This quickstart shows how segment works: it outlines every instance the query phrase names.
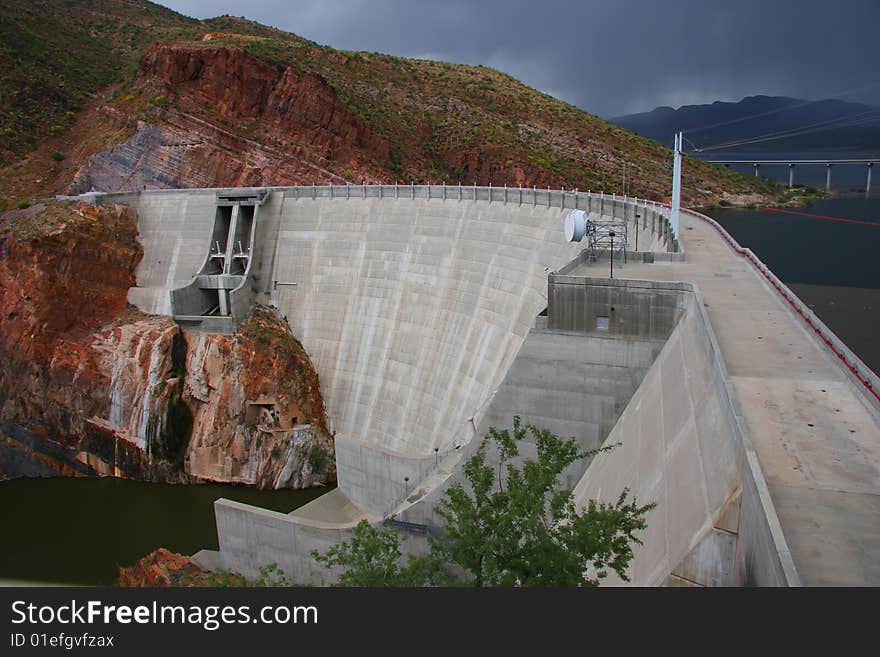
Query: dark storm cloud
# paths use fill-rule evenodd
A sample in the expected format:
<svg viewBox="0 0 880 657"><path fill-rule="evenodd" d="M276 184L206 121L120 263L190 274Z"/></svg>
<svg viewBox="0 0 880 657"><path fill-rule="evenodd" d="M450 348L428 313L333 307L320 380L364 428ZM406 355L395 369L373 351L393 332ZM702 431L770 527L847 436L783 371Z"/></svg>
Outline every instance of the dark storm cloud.
<svg viewBox="0 0 880 657"><path fill-rule="evenodd" d="M800 0L796 2L767 0L625 0L548 2L436 0L167 0L164 4L191 16L202 18L225 13L244 16L337 48L372 51L490 66L510 74L535 87L604 117L647 110L656 106L734 100L753 94L782 95L813 99L832 97L880 104L880 59L874 47L880 19L879 0Z"/></svg>

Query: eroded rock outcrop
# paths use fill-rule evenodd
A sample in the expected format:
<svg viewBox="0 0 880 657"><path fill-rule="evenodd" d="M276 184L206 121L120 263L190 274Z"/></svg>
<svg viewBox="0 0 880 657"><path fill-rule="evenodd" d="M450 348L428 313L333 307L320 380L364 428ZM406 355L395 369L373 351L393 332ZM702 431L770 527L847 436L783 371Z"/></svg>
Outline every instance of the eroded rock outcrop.
<svg viewBox="0 0 880 657"><path fill-rule="evenodd" d="M288 185L330 181L344 184L345 178L334 172L344 172L357 181L380 182L393 177L383 165L389 161L391 147L340 101L335 90L320 77L257 59L240 48L225 45L156 43L141 58L137 83L142 95L163 100L161 119L155 123L139 122L134 137L94 156L76 175L71 191L87 191L92 187L105 192L148 187L253 186Z"/></svg>
<svg viewBox="0 0 880 657"><path fill-rule="evenodd" d="M324 410L317 376L306 353L285 322L268 309L258 307L234 336L187 333L189 351L184 389L186 397L194 411L194 429L188 452L187 470L192 475L203 479L243 483L265 488L304 488L324 483L335 478L333 443L327 432Z"/></svg>
<svg viewBox="0 0 880 657"><path fill-rule="evenodd" d="M187 556L172 552L164 548L160 548L140 559L132 567L119 567L118 582L120 587L169 587L210 585L211 575Z"/></svg>
<svg viewBox="0 0 880 657"><path fill-rule="evenodd" d="M266 309L258 309L235 337L184 332L170 318L146 315L125 304L142 251L136 239L136 218L130 209L65 202L5 214L0 223L0 475L108 475L167 482L229 481L269 488L314 486L333 480L333 442L327 431L318 379L305 352L285 322Z"/></svg>

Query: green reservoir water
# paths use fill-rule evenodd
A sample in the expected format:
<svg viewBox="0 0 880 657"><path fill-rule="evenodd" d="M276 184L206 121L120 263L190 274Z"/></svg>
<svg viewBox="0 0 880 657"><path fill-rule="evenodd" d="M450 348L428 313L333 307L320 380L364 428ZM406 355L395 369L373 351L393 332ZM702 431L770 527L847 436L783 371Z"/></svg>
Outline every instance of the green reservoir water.
<svg viewBox="0 0 880 657"><path fill-rule="evenodd" d="M159 546L184 554L192 554L201 549L218 549L212 502L221 497L284 512L293 510L329 491L328 487L297 491L260 491L241 486L209 484L187 486L147 483L110 478L22 478L0 482L0 525L3 529L0 545L0 579L92 585L113 585L119 565L130 565Z"/></svg>

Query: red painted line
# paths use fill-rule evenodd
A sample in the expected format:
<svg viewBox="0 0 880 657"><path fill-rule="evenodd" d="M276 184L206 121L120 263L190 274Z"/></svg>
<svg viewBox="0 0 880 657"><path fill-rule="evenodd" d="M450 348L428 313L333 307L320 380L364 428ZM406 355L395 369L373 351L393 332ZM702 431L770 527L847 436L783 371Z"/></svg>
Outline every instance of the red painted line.
<svg viewBox="0 0 880 657"><path fill-rule="evenodd" d="M844 223L848 223L871 226L880 228L880 222L876 222L836 217L826 215L814 214L779 208L762 207L762 211L802 216L823 220Z"/></svg>
<svg viewBox="0 0 880 657"><path fill-rule="evenodd" d="M720 224L710 217L697 212L691 212L696 215L716 229L716 230L737 254L742 255L772 284L793 309L797 311L804 321L819 336L829 349L849 370L855 379L860 383L876 398L880 401L880 392L874 389L870 381L862 377L855 365L849 362L844 354L836 349L829 338L824 333L803 311L799 302L787 295L776 281L775 276L758 260L735 242L732 237ZM831 217L825 218L837 221L863 223L870 223ZM794 214L807 214L768 208L764 210L790 212ZM824 218L820 215L806 215L813 217Z"/></svg>

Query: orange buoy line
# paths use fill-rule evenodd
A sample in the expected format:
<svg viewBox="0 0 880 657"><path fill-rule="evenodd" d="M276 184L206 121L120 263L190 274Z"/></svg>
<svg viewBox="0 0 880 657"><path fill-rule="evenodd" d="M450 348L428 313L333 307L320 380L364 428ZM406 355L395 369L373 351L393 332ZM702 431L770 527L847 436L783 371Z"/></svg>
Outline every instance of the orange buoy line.
<svg viewBox="0 0 880 657"><path fill-rule="evenodd" d="M822 220L871 226L880 227L880 222L876 222L836 217L826 215L814 214L803 212L779 208L763 207L761 211L780 213L803 216Z"/></svg>

